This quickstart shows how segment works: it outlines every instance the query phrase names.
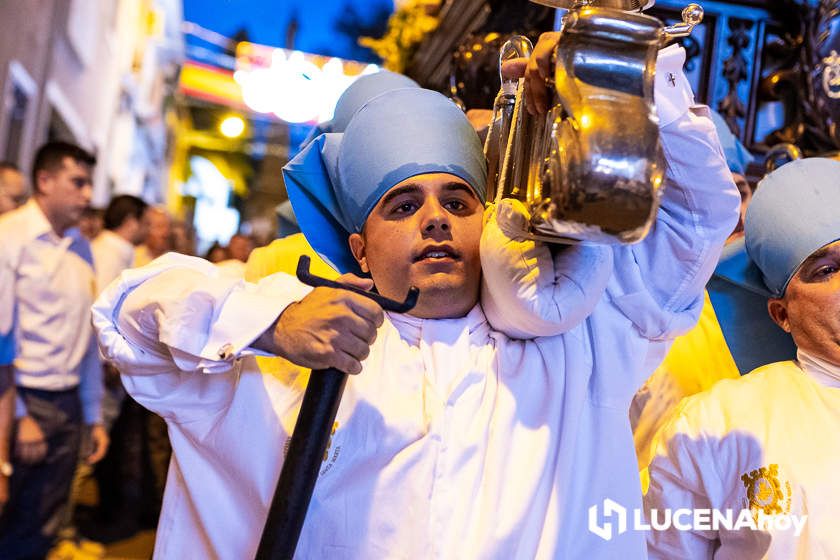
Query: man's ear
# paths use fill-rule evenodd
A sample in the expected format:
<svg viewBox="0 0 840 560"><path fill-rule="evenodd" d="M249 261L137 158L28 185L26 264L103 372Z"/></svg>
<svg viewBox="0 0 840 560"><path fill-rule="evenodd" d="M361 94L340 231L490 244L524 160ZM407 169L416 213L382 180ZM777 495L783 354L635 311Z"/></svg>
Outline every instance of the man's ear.
<svg viewBox="0 0 840 560"><path fill-rule="evenodd" d="M352 254L359 264L360 267L363 272L369 274L370 272L366 259L365 242L363 236L357 233L352 233L348 239L349 244Z"/></svg>
<svg viewBox="0 0 840 560"><path fill-rule="evenodd" d="M49 170L41 169L36 174L36 184L32 186L35 193L50 194L52 187L52 181L53 175Z"/></svg>
<svg viewBox="0 0 840 560"><path fill-rule="evenodd" d="M772 298L768 300L767 306L768 312L773 321L787 333L791 332L789 319L785 301L780 298Z"/></svg>

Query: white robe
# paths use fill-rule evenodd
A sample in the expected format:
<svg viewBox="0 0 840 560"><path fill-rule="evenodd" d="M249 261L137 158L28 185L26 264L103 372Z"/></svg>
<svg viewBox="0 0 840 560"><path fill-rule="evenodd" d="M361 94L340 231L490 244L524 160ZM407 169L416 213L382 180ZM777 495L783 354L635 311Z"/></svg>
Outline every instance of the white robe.
<svg viewBox="0 0 840 560"><path fill-rule="evenodd" d="M641 493L627 411L631 397L662 356L670 338L690 328L700 311L703 290L724 241L736 221L739 197L725 165L711 121L689 112L661 130L669 177L657 225L645 241L634 246L562 252L553 261L545 247L509 244L495 252L482 241L482 260L487 283L483 301L493 324L521 326L528 313L544 313L542 325L565 333L526 341L514 339L491 327L480 304L462 319L426 320L388 314L360 374L350 378L297 550L300 558L645 558L645 535L630 530L605 541L588 530L587 509L609 498L630 509L641 508ZM269 276L256 285L222 277L212 265L198 259L168 254L145 268L126 271L94 305L94 319L104 354L118 365L131 396L167 420L173 453L154 557L246 559L254 556L305 385L305 373L281 360L255 357L248 347L288 304L302 298L308 289L284 274ZM519 266L519 286L534 281L531 304L518 308L502 280ZM569 285L583 278L579 296L570 298L577 309L568 309Z"/></svg>
<svg viewBox="0 0 840 560"><path fill-rule="evenodd" d="M721 381L708 391L684 400L673 419L664 428L658 448L650 467L651 486L645 498L646 507L661 510L678 508L732 510L750 509L755 520L759 510L774 519L766 531L720 527L718 531L653 531L648 534L651 558L805 560L832 560L840 558L840 508L840 483L837 478L840 461L840 370L800 354L799 362L779 362L762 367L738 379ZM801 534L797 535L792 516L806 516ZM790 525L785 524L779 517L789 517Z"/></svg>

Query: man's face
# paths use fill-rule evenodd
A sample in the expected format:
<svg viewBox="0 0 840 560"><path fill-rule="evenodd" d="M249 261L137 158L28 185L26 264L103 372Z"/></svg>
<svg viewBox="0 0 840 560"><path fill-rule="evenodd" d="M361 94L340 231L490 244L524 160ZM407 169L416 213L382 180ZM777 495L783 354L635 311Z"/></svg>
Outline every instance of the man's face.
<svg viewBox="0 0 840 560"><path fill-rule="evenodd" d="M824 247L810 256L803 264L791 280L782 298L768 301L768 309L775 322L792 335L797 347L834 364L840 365L840 240Z"/></svg>
<svg viewBox="0 0 840 560"><path fill-rule="evenodd" d="M26 201L27 195L26 183L23 174L13 169L0 170L0 214L16 209Z"/></svg>
<svg viewBox="0 0 840 560"><path fill-rule="evenodd" d="M249 256L253 249L253 243L250 238L244 235L234 235L230 240L228 246L228 251L230 258L242 261L243 262L247 262Z"/></svg>
<svg viewBox="0 0 840 560"><path fill-rule="evenodd" d="M394 186L383 196L366 221L362 234L353 234L350 238L351 249L363 271L370 273L380 294L401 301L412 285L420 290L419 302L410 314L428 319L464 316L478 301L481 272L479 249L483 220L483 205L468 184L456 176L444 173L416 175Z"/></svg>
<svg viewBox="0 0 840 560"><path fill-rule="evenodd" d="M53 171L41 171L38 175L38 189L45 208L54 224L59 224L66 228L74 226L78 223L85 208L90 204L92 193L91 169L88 165L78 162L70 157L65 157L60 168Z"/></svg>
<svg viewBox="0 0 840 560"><path fill-rule="evenodd" d="M83 236L92 241L104 228L103 216L102 216L101 212L90 210L83 213L78 223L78 227Z"/></svg>
<svg viewBox="0 0 840 560"><path fill-rule="evenodd" d="M127 219L132 222L132 226L130 230L130 242L134 245L139 245L144 242L149 232L150 213L147 207L139 220L133 216L131 216Z"/></svg>
<svg viewBox="0 0 840 560"><path fill-rule="evenodd" d="M146 237L145 243L154 254L161 254L169 250L170 246L171 225L171 221L167 213L157 208L154 208L147 211L148 223L148 231Z"/></svg>

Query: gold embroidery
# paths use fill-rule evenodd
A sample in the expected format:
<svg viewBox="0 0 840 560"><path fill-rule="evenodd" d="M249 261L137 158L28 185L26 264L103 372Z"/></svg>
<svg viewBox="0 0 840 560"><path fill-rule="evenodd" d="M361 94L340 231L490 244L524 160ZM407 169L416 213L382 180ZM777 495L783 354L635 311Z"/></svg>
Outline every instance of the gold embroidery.
<svg viewBox="0 0 840 560"><path fill-rule="evenodd" d="M322 461L323 463L327 460L329 456L329 452L332 444L332 437L335 433L339 425L340 424L336 421L333 425L331 432L330 438L326 447Z"/></svg>
<svg viewBox="0 0 840 560"><path fill-rule="evenodd" d="M790 483L786 481L784 490L778 476L778 464L770 464L769 467L761 467L742 475L741 479L744 484L747 494L749 508L756 516L759 512L769 515L785 513L790 513L791 493Z"/></svg>

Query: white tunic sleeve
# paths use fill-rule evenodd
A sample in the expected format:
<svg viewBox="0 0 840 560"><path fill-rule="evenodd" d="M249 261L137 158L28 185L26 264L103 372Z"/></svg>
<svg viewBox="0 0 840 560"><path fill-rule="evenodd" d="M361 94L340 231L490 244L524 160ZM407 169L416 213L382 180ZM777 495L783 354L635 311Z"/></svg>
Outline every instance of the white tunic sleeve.
<svg viewBox="0 0 840 560"><path fill-rule="evenodd" d="M526 218L513 202L505 201L489 219L482 238L482 264L484 275L482 303L491 325L509 335L520 338L552 335L567 331L579 319L578 312L588 315L602 290L603 271L609 268L613 273L607 285L608 299L629 319L644 338L656 340L668 339L687 331L696 321L703 303L703 288L714 269L724 242L737 222L740 199L725 160L706 106L691 106L693 99L690 87L681 70L684 54L680 47L660 51L655 92L660 122L660 138L666 162L665 184L656 221L647 237L637 245L613 247L611 258L606 258L594 248L577 247L558 252L553 259L542 243L508 237L507 231L523 231L518 227L504 227ZM676 78L673 82L663 77L670 74Z"/></svg>
<svg viewBox="0 0 840 560"><path fill-rule="evenodd" d="M557 335L567 332L585 320L600 300L612 271L612 254L608 247L580 245L570 246L557 246L555 254L545 243L519 237L514 233L526 230L522 222L527 220L527 212L521 202L514 200L503 200L489 209L481 239L482 283L482 307L489 322L495 329L510 337L524 339Z"/></svg>
<svg viewBox="0 0 840 560"><path fill-rule="evenodd" d="M603 284L611 274L607 287L608 298L634 325L643 337L655 340L668 339L687 331L696 321L703 303L703 289L714 269L724 242L736 223L740 198L725 163L715 130L705 107L695 107L660 130L667 166L665 186L656 222L647 237L639 244L609 248L578 246L560 250L553 257L543 243L509 237L514 228L505 225L523 218L515 203L504 201L489 219L482 237L481 257L484 276L482 303L492 326L518 339L554 335L568 330L590 313L603 292Z"/></svg>
<svg viewBox="0 0 840 560"><path fill-rule="evenodd" d="M682 407L660 433L656 459L650 464L651 483L644 500L648 520L650 521L653 509L663 512L667 509L674 511L681 508L696 509L711 509L707 487L719 488L721 483L715 467L712 452L705 438L693 428ZM715 533L690 530L678 530L672 527L668 530L649 531L647 535L649 559L689 558L701 560L712 559L715 550L719 544Z"/></svg>
<svg viewBox="0 0 840 560"><path fill-rule="evenodd" d="M249 347L277 318L288 305L303 298L311 290L291 276L276 274L254 284L221 275L216 267L204 260L170 253L139 269L127 270L104 291L93 306L93 319L103 356L115 365L123 375L123 384L137 401L163 417L182 422L212 415L225 407L233 396L240 358L259 352Z"/></svg>
<svg viewBox="0 0 840 560"><path fill-rule="evenodd" d="M660 131L667 166L664 190L656 222L647 237L636 245L616 247L614 251L614 277L607 289L615 305L633 322L643 336L652 339L672 338L689 330L696 322L703 304L703 290L715 267L724 243L737 221L740 198L724 159L715 130L705 106L697 106Z"/></svg>

